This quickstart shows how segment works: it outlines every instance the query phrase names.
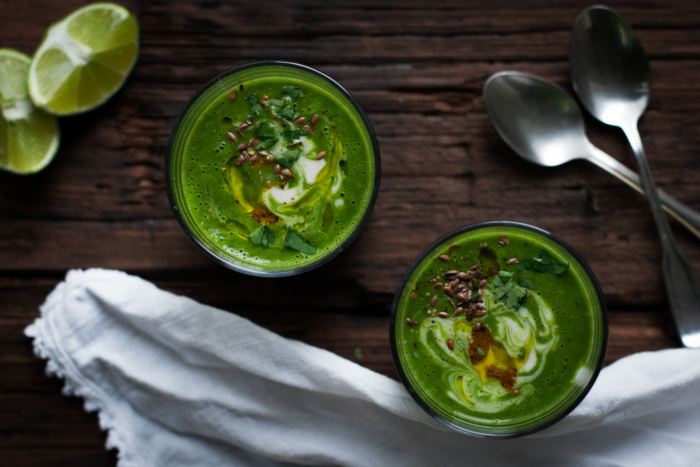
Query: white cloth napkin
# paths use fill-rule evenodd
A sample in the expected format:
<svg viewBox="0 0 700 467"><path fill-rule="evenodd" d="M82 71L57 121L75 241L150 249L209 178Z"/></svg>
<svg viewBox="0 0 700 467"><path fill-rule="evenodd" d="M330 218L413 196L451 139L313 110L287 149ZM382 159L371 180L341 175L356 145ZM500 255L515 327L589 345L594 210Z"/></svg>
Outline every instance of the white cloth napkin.
<svg viewBox="0 0 700 467"><path fill-rule="evenodd" d="M482 440L447 430L421 410L400 383L326 351L276 335L240 317L160 290L151 283L115 270L70 271L41 307L41 317L26 329L38 355L48 360L47 372L65 378L65 393L84 397L86 411L98 410L101 428L109 431L107 446L119 449L119 466L274 466L295 464L358 466L436 466L459 465L488 466L700 466L700 351L684 349L642 353L627 357L604 369L589 395L574 412L553 427L533 436L511 440Z"/></svg>

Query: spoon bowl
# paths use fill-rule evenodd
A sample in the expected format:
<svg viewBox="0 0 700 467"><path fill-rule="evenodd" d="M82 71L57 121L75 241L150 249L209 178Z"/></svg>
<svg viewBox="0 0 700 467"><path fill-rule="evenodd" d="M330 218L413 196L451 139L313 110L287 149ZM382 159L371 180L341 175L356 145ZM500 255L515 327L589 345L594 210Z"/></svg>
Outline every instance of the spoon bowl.
<svg viewBox="0 0 700 467"><path fill-rule="evenodd" d="M645 52L634 30L616 13L602 6L594 6L583 11L576 19L572 30L570 44L570 63L573 86L583 105L592 115L602 122L614 126L622 127L631 121L636 122L647 107L651 90L651 72Z"/></svg>
<svg viewBox="0 0 700 467"><path fill-rule="evenodd" d="M590 150L590 144L585 134L583 117L577 104L564 90L554 84L535 76L523 73L506 71L492 75L485 83L483 93L487 111L492 122L501 136L511 148L523 158L538 165L554 167L576 159L586 159Z"/></svg>

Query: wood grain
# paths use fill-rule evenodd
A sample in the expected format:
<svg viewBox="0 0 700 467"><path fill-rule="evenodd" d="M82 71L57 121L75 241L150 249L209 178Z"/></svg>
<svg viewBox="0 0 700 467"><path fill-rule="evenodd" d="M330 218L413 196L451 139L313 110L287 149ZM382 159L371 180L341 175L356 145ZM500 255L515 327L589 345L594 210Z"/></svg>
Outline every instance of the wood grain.
<svg viewBox="0 0 700 467"><path fill-rule="evenodd" d="M667 306L660 270L660 251L650 212L643 198L595 167L582 161L551 169L537 168L517 158L501 140L488 120L480 91L491 73L513 68L549 78L571 92L567 59L569 31L574 18L587 4L582 1L447 0L440 2L421 0L303 0L215 2L119 1L137 15L142 32L138 65L122 90L104 106L85 115L61 119L62 144L55 161L40 174L23 178L0 172L0 455L6 465L115 465L116 452L106 452L95 414L84 414L81 400L60 395L61 381L44 377L44 363L32 355L30 341L21 331L38 315L38 307L69 268L99 267L121 269L153 281L162 288L244 316L269 329L354 360L356 347L362 350L361 365L396 379L388 347L387 316L396 286L413 259L436 238L468 223L500 219L528 222L557 234L583 255L600 280L611 315L607 364L634 352L679 346ZM182 106L197 89L219 73L243 63L272 59L300 62L317 68L345 86L367 111L379 139L382 156L382 188L371 220L357 241L334 262L300 277L275 280L276 294L269 294L269 282L221 269L206 258L189 242L174 219L164 191L163 160L169 132ZM700 211L700 6L680 0L619 0L613 5L635 27L651 61L653 96L639 127L657 185ZM33 54L48 26L87 1L5 0L0 3L0 45ZM594 144L633 168L636 164L620 132L586 117L587 132ZM678 241L697 269L700 265L698 242L676 225Z"/></svg>

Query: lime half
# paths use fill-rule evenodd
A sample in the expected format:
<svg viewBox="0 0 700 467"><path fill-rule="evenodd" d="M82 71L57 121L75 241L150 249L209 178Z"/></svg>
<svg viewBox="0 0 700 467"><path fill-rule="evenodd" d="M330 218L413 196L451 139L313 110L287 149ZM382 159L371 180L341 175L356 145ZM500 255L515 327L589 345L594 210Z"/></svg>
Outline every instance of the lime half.
<svg viewBox="0 0 700 467"><path fill-rule="evenodd" d="M57 151L59 144L59 131L56 118L35 107L29 98L27 90L27 81L31 59L22 53L8 49L0 49L0 169L20 174L31 174L41 170L50 163Z"/></svg>
<svg viewBox="0 0 700 467"><path fill-rule="evenodd" d="M29 76L29 89L31 97L36 105L55 115L71 115L91 110L108 100L122 85L135 64L138 53L138 24L133 15L123 7L109 3L95 3L79 9L50 27L31 64Z"/></svg>

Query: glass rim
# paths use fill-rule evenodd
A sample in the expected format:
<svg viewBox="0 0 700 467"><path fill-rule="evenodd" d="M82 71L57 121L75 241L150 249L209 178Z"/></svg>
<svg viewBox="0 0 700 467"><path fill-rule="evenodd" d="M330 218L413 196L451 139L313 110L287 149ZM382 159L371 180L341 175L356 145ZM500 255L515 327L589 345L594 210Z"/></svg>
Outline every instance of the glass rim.
<svg viewBox="0 0 700 467"><path fill-rule="evenodd" d="M301 274L317 268L329 262L345 250L360 234L367 222L373 210L379 192L381 177L381 160L378 141L374 130L368 117L351 93L333 79L318 70L298 63L271 60L269 61L253 62L229 69L209 81L192 95L180 112L171 130L166 148L164 167L164 177L166 192L170 206L177 221L187 236L195 245L204 254L218 264L232 270L248 275L259 277L286 277ZM375 172L373 190L362 217L354 229L341 244L328 254L309 264L294 268L277 271L267 271L250 268L223 258L216 254L201 241L187 223L180 212L174 194L174 185L170 175L173 161L173 149L175 137L184 118L191 107L205 92L224 78L249 69L268 66L295 68L312 74L325 80L337 89L351 104L360 117L366 129L370 139L373 151Z"/></svg>
<svg viewBox="0 0 700 467"><path fill-rule="evenodd" d="M414 260L403 277L398 287L393 301L389 319L390 348L394 365L401 381L409 393L422 409L435 419L452 429L459 432L480 438L493 439L510 439L526 436L540 431L557 423L573 411L587 395L597 379L604 363L607 351L609 332L609 316L601 287L592 270L582 257L569 245L560 238L553 234L540 228L528 224L512 221L486 221L465 226L452 231L434 241ZM588 277L592 284L599 302L601 313L603 333L600 346L600 355L588 382L578 395L559 413L553 417L527 429L505 433L491 433L463 427L445 418L438 413L423 400L415 389L401 363L398 350L396 330L396 321L401 298L408 282L419 265L440 246L459 235L488 227L511 227L529 231L540 235L556 243L566 250L580 265Z"/></svg>

